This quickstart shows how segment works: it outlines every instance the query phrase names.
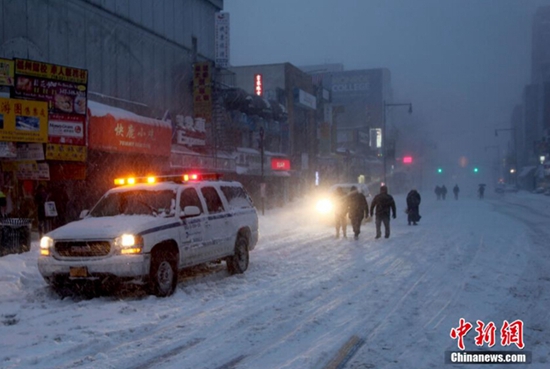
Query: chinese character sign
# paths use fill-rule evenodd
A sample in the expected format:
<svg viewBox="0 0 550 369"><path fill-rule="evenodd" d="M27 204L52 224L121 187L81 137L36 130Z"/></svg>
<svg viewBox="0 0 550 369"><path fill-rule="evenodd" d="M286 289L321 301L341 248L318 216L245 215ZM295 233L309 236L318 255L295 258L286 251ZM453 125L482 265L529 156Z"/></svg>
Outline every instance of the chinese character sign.
<svg viewBox="0 0 550 369"><path fill-rule="evenodd" d="M47 142L48 136L48 107L46 102L0 98L0 141L17 142Z"/></svg>
<svg viewBox="0 0 550 369"><path fill-rule="evenodd" d="M229 17L229 13L225 12L220 12L215 14L215 62L217 67L222 68L227 68L229 64L229 30L230 26Z"/></svg>

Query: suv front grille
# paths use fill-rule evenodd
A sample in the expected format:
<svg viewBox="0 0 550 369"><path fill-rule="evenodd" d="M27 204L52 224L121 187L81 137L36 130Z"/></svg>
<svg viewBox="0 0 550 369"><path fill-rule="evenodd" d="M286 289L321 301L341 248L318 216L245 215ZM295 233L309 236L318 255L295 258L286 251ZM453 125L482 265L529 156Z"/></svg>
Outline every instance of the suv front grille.
<svg viewBox="0 0 550 369"><path fill-rule="evenodd" d="M95 257L108 255L110 251L111 246L108 241L69 241L67 242L56 242L55 245L56 252L61 256L68 257Z"/></svg>

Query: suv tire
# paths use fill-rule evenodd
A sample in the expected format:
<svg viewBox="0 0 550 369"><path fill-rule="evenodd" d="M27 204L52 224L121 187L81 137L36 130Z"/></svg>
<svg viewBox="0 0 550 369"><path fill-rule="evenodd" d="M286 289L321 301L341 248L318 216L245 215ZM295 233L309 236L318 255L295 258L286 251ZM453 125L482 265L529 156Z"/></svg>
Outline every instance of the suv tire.
<svg viewBox="0 0 550 369"><path fill-rule="evenodd" d="M240 235L237 238L235 245L235 252L233 256L228 257L226 261L227 267L229 274L241 274L245 272L248 268L249 260L248 239L244 236Z"/></svg>
<svg viewBox="0 0 550 369"><path fill-rule="evenodd" d="M152 256L150 272L150 292L159 297L166 297L172 295L176 288L178 275L176 257L173 252L166 250L159 250L154 252Z"/></svg>

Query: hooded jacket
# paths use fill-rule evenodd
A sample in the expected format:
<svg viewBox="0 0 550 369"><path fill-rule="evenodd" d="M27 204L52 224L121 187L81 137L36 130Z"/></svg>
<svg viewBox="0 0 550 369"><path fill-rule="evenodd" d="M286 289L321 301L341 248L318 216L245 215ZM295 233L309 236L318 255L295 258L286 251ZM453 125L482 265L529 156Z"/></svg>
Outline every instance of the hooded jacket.
<svg viewBox="0 0 550 369"><path fill-rule="evenodd" d="M395 202L392 196L387 193L387 186L381 186L379 194L375 196L371 204L370 213L372 217L375 211L377 217L390 217L390 211L393 215L393 217L396 217L396 207Z"/></svg>

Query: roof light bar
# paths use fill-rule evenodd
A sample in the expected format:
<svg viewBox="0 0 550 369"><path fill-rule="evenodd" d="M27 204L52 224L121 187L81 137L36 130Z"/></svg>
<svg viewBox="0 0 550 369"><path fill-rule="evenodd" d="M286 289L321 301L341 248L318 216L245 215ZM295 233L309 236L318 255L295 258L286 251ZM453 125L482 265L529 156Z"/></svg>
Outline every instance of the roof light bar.
<svg viewBox="0 0 550 369"><path fill-rule="evenodd" d="M219 180L223 176L219 173L186 173L182 175L151 176L143 177L138 177L118 178L113 181L116 186L129 185L134 185L139 183L152 184L159 182L173 182L178 183L194 181L202 181L211 180L209 181Z"/></svg>

